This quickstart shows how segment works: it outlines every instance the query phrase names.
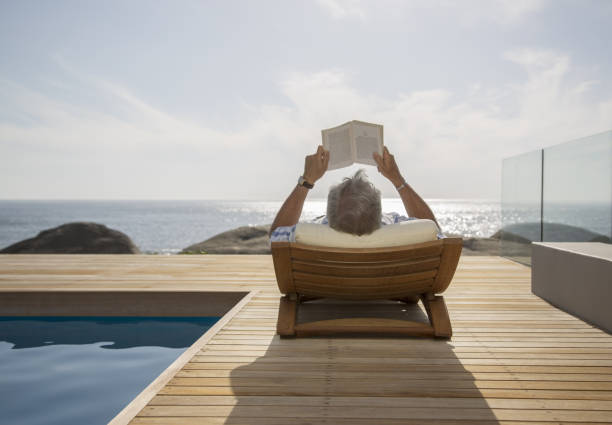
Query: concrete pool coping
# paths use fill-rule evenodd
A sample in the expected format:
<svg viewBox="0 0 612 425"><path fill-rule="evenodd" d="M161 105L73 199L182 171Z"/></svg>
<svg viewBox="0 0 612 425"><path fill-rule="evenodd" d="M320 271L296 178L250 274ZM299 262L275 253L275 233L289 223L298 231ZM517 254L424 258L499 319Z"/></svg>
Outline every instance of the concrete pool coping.
<svg viewBox="0 0 612 425"><path fill-rule="evenodd" d="M260 291L254 290L246 292L197 291L123 290L95 290L0 291L0 316L135 316L177 317L200 316L220 316L219 320L189 347L117 414L108 424L113 425L128 424L175 375Z"/></svg>
<svg viewBox="0 0 612 425"><path fill-rule="evenodd" d="M251 299L258 291L256 290L248 293L228 311L206 332L197 340L171 364L155 379L137 396L108 423L108 425L119 425L128 424L179 371L207 344L209 340L231 320Z"/></svg>
<svg viewBox="0 0 612 425"><path fill-rule="evenodd" d="M7 316L142 316L162 316L175 317L198 316L213 316L220 317L224 315L246 295L249 291L233 291L155 290L138 289L118 290L104 290L96 289L88 290L54 289L52 290L6 290L0 291L0 315Z"/></svg>

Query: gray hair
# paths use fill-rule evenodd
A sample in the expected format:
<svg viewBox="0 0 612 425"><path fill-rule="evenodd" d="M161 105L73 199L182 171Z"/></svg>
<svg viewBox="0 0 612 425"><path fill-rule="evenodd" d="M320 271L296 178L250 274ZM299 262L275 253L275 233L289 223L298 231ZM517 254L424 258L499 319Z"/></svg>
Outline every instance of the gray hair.
<svg viewBox="0 0 612 425"><path fill-rule="evenodd" d="M380 227L382 210L381 201L381 193L368 181L364 169L359 169L352 178L346 178L339 184L330 188L327 205L327 218L330 227L336 230L347 233L359 235L369 234L376 230Z"/></svg>

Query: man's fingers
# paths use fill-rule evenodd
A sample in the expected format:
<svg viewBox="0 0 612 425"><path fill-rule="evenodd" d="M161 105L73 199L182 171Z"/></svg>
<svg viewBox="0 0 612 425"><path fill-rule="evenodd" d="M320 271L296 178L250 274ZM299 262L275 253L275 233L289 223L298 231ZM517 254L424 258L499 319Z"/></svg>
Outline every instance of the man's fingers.
<svg viewBox="0 0 612 425"><path fill-rule="evenodd" d="M320 158L323 163L326 164L329 160L329 151L323 150L322 150L319 158Z"/></svg>
<svg viewBox="0 0 612 425"><path fill-rule="evenodd" d="M382 159L380 155L377 152L373 152L373 158L379 167L379 172L380 170L380 168Z"/></svg>

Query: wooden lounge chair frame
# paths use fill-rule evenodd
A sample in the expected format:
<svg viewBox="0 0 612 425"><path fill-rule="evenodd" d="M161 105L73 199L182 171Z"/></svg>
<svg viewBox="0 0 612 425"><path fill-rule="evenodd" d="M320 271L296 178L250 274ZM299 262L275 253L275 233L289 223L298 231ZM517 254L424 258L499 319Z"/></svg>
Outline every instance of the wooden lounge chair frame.
<svg viewBox="0 0 612 425"><path fill-rule="evenodd" d="M462 238L446 238L429 242L389 248L335 248L305 245L291 242L272 242L271 247L278 287L283 295L280 300L277 327L277 333L282 337L316 336L336 334L371 333L387 335L424 336L447 338L452 337L452 328L444 299L441 295L450 284L458 263L462 247ZM355 318L324 320L305 323L297 323L298 308L301 303L320 298L329 298L347 300L398 300L410 303L422 301L429 318L430 324L405 320L375 318Z"/></svg>

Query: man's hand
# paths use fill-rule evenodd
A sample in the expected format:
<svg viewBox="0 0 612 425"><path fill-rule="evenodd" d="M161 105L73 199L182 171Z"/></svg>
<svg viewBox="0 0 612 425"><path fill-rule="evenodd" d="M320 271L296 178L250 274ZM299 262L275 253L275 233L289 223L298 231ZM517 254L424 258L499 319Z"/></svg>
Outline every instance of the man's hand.
<svg viewBox="0 0 612 425"><path fill-rule="evenodd" d="M373 157L378 167L378 171L384 176L391 181L392 184L396 187L398 187L404 183L404 180L395 161L394 156L389 153L387 147L384 147L383 154L382 156L375 152L373 153Z"/></svg>
<svg viewBox="0 0 612 425"><path fill-rule="evenodd" d="M304 178L307 182L313 184L319 179L323 176L327 169L329 161L330 156L329 151L325 150L322 145L319 145L316 154L305 156Z"/></svg>

